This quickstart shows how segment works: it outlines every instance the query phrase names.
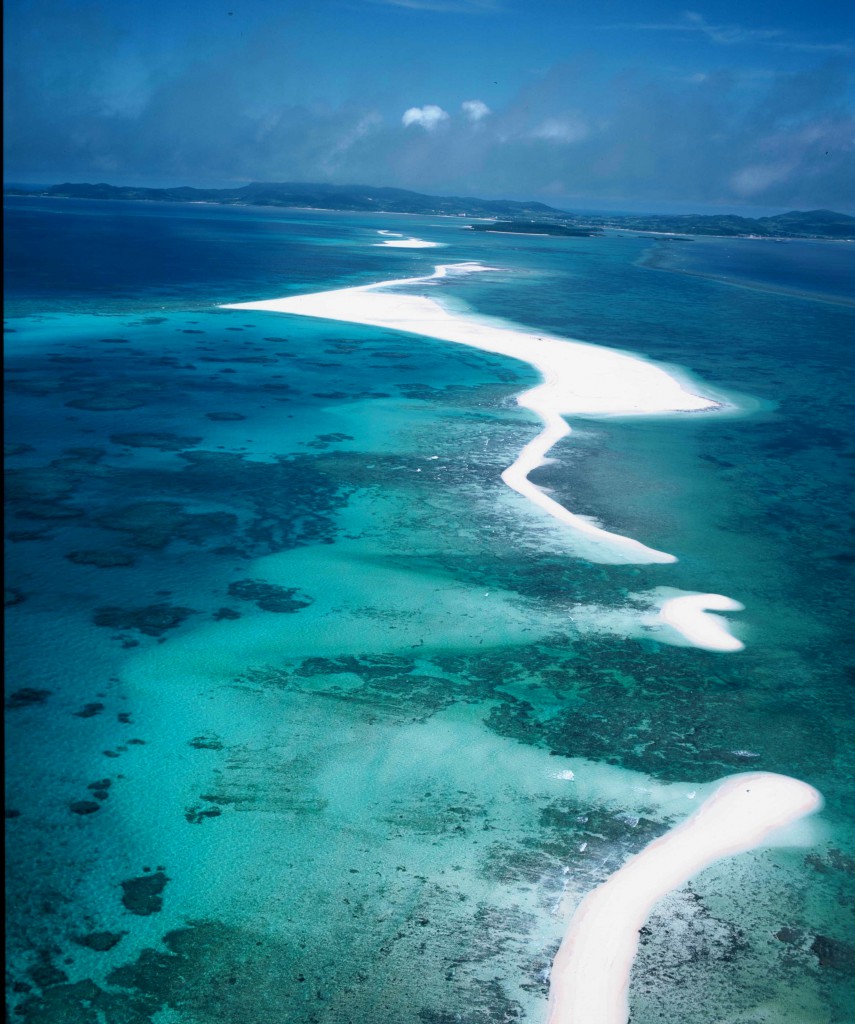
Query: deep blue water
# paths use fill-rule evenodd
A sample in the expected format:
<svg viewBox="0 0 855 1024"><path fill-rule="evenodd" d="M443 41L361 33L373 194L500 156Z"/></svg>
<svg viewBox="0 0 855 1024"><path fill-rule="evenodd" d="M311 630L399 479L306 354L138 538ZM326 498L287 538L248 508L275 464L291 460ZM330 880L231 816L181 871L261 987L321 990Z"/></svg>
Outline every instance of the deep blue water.
<svg viewBox="0 0 855 1024"><path fill-rule="evenodd" d="M780 291L794 291L849 304L855 303L855 288L852 275L853 244L849 242L799 241L751 239L697 238L691 243L660 243L648 257L651 263L663 265L669 269L718 278L731 283Z"/></svg>
<svg viewBox="0 0 855 1024"><path fill-rule="evenodd" d="M179 208L144 202L127 203L118 219L110 202L39 200L9 197L5 281L8 294L15 296L16 308L40 309L40 304L73 308L89 307L95 298L100 309L184 308L255 296L257 287L304 290L314 282L339 278L357 283L360 275L379 271L384 263L367 246L353 254L337 245L341 229L334 216L318 213L310 220L263 208L244 210L198 204L181 204Z"/></svg>
<svg viewBox="0 0 855 1024"><path fill-rule="evenodd" d="M632 1020L848 1021L852 1002L855 851L849 809L852 773L852 307L831 299L852 297L855 251L836 245L707 240L670 246L623 234L596 239L525 238L469 233L457 219L11 198L6 206L7 782L10 1008L22 1022L367 1022L541 1020L545 1010L545 974L571 907L629 856L687 813L687 794L734 772L759 769L794 775L820 788L827 805L801 841L721 862L668 899L650 921L632 979ZM438 293L481 314L674 363L750 408L742 417L579 421L534 479L569 507L680 558L675 565L600 566L573 556L554 529L503 488L498 476L537 429L513 398L537 379L529 366L418 336L328 321L219 309L217 305L430 273L437 263L479 260L496 270L447 282ZM746 605L732 620L746 650L725 655L575 624L577 608L594 609L604 623L658 586L723 593ZM443 244L444 249L376 248L383 229Z"/></svg>

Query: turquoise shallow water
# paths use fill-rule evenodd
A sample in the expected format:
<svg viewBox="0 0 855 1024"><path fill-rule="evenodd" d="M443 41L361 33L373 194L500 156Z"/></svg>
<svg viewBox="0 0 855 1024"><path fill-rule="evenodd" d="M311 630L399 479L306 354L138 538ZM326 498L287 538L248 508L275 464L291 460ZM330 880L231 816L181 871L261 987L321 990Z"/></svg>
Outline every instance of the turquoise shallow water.
<svg viewBox="0 0 855 1024"><path fill-rule="evenodd" d="M791 843L721 862L663 901L644 932L631 991L633 1020L848 1021L853 993L851 779L851 396L852 309L755 287L770 267L750 267L751 289L647 265L651 242L627 236L565 240L475 235L449 219L25 201L6 211L11 273L7 299L7 790L10 1004L14 1020L34 1022L485 1022L544 1018L547 968L574 905L629 856L686 814L716 778L756 768L796 775L821 789L827 806ZM498 270L448 281L441 292L476 312L681 365L714 387L755 400L744 417L580 421L534 478L570 507L680 558L674 566L603 566L574 558L559 529L502 485L498 476L539 428L513 397L537 379L529 366L425 338L338 323L217 309L215 305L432 272L434 264L472 259ZM730 656L628 636L602 626L658 586L726 593L746 605L732 620L746 650ZM381 228L432 239L446 248L414 250L375 248ZM595 609L592 632L578 608Z"/></svg>

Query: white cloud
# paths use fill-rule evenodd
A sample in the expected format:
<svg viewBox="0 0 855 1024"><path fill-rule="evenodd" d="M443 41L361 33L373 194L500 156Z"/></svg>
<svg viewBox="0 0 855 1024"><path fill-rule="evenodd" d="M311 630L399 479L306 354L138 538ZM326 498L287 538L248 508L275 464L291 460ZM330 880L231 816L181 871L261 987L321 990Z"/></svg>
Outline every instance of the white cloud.
<svg viewBox="0 0 855 1024"><path fill-rule="evenodd" d="M429 11L445 13L491 13L501 9L498 0L369 0L370 3L421 11Z"/></svg>
<svg viewBox="0 0 855 1024"><path fill-rule="evenodd" d="M712 24L696 11L683 11L681 20L671 22L621 23L601 27L605 28L673 32L685 34L694 33L704 36L712 43L725 46L757 43L763 45L807 52L850 54L855 52L855 44L851 41L817 42L798 38L779 29L748 28L738 24Z"/></svg>
<svg viewBox="0 0 855 1024"><path fill-rule="evenodd" d="M775 41L772 45L799 51L820 53L825 52L831 53L850 54L855 53L855 44L842 42L836 43L817 43L797 41Z"/></svg>
<svg viewBox="0 0 855 1024"><path fill-rule="evenodd" d="M724 25L712 25L699 13L691 11L685 11L684 16L687 23L684 27L702 33L712 42L723 45L729 45L755 41L765 41L782 35L780 30L747 29L742 26L732 24Z"/></svg>
<svg viewBox="0 0 855 1024"><path fill-rule="evenodd" d="M697 12L684 10L681 20L676 22L634 23L624 23L608 26L612 28L701 34L714 43L721 45L731 45L755 42L766 43L776 40L784 33L777 29L749 29L737 24L713 25Z"/></svg>
<svg viewBox="0 0 855 1024"><path fill-rule="evenodd" d="M428 104L421 107L412 107L406 110L402 117L402 122L405 127L412 125L418 125L429 131L433 130L441 123L448 120L450 115L438 105Z"/></svg>
<svg viewBox="0 0 855 1024"><path fill-rule="evenodd" d="M734 192L742 198L749 198L764 192L772 186L787 180L794 169L792 164L788 163L784 164L777 163L764 165L757 164L744 167L731 176L730 184Z"/></svg>
<svg viewBox="0 0 855 1024"><path fill-rule="evenodd" d="M571 144L582 140L588 136L589 132L588 126L581 118L574 116L563 118L551 118L544 121L531 132L531 137L558 143Z"/></svg>
<svg viewBox="0 0 855 1024"><path fill-rule="evenodd" d="M351 148L362 139L379 128L383 122L382 116L375 112L371 112L364 115L353 125L345 129L342 133L332 144L328 153L322 160L323 169L327 173L331 173Z"/></svg>
<svg viewBox="0 0 855 1024"><path fill-rule="evenodd" d="M461 104L461 108L465 115L471 122L476 123L486 117L491 113L490 109L483 101L475 99L465 101Z"/></svg>

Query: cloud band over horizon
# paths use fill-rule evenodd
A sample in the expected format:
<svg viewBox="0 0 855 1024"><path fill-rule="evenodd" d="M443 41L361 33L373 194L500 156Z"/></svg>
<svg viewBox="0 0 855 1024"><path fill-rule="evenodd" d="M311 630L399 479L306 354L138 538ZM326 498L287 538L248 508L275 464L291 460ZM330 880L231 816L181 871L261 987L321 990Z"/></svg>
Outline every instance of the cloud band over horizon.
<svg viewBox="0 0 855 1024"><path fill-rule="evenodd" d="M470 59L463 73L403 62L394 72L395 90L368 74L364 87L333 86L320 72L311 91L297 78L307 59L321 59L310 50L292 68L260 32L218 38L218 45L183 54L125 38L107 9L98 4L13 0L6 58L6 178L20 181L99 180L141 184L222 184L252 180L296 180L389 185L431 192L522 195L545 200L575 197L604 202L628 199L649 203L760 204L772 207L855 209L855 125L852 70L842 57L823 52L808 71L734 66L689 69L641 59L616 62L608 53L591 51L519 72L501 96L493 62ZM749 32L689 13L675 26L728 53L752 42ZM385 5L395 17L460 22L461 15ZM52 8L53 20L37 26L14 9ZM293 54L297 30L286 19L278 28ZM479 24L500 18L499 9L482 5ZM777 30L755 29L763 45L781 39Z"/></svg>

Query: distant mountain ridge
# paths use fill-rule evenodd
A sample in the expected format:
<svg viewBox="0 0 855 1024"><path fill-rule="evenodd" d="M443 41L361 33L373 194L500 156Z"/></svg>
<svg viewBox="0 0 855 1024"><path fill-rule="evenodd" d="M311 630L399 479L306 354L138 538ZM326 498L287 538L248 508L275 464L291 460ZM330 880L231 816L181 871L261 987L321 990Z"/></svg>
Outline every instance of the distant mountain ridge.
<svg viewBox="0 0 855 1024"><path fill-rule="evenodd" d="M737 215L625 215L575 214L540 203L505 200L486 200L473 197L435 196L398 188L355 185L344 186L318 183L273 183L255 182L238 188L224 189L201 189L188 186L157 188L81 183L66 183L39 189L7 187L4 194L106 200L140 200L162 202L202 202L229 205L248 205L364 212L370 211L503 219L522 226L528 221L546 222L571 228L618 228L624 230L701 235L786 238L855 239L855 217L829 210L794 211L770 217L750 218ZM523 233L521 226L511 229Z"/></svg>
<svg viewBox="0 0 855 1024"><path fill-rule="evenodd" d="M509 216L542 215L567 216L561 211L538 202L521 202L506 200L484 200L472 197L438 197L396 188L365 186L344 186L309 183L267 183L257 182L233 189L199 189L188 186L161 188L65 183L25 194L74 198L163 201L168 202L207 202L231 205L252 205L313 208L346 211L372 211L473 216ZM24 190L6 189L7 194L22 194Z"/></svg>

